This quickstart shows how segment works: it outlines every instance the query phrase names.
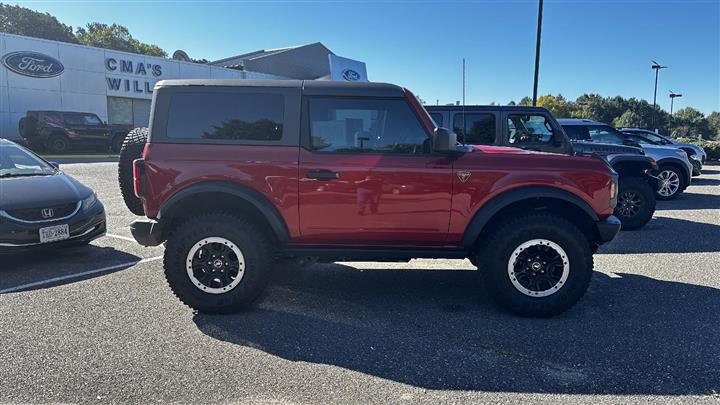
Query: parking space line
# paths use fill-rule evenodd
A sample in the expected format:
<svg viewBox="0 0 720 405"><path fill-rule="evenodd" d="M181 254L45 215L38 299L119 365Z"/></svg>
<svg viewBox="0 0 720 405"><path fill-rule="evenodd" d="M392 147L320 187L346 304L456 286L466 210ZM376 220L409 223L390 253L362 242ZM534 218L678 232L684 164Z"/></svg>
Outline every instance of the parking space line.
<svg viewBox="0 0 720 405"><path fill-rule="evenodd" d="M106 233L106 236L119 239L128 241L132 242L136 242L135 239L132 238L114 234Z"/></svg>
<svg viewBox="0 0 720 405"><path fill-rule="evenodd" d="M84 272L67 275L22 285L8 288L0 290L0 294L16 292L40 286L59 282L76 278L81 278L86 276L110 271L122 268L129 267L139 264L150 262L162 259L161 255L156 257L148 258L105 267Z"/></svg>

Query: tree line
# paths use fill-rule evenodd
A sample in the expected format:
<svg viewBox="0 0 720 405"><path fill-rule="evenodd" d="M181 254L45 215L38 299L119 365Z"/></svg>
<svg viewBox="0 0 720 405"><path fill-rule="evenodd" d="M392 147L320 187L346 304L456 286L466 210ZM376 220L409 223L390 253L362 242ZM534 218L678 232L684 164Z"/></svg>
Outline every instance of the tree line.
<svg viewBox="0 0 720 405"><path fill-rule="evenodd" d="M109 25L104 23L94 22L89 23L84 27L73 28L61 22L51 14L38 12L21 6L0 3L0 32L70 43L159 57L167 57L168 53L159 46L142 42L133 37L126 26L114 23ZM191 60L196 63L208 63L206 59Z"/></svg>
<svg viewBox="0 0 720 405"><path fill-rule="evenodd" d="M666 111L656 106L653 119L653 106L645 100L632 97L627 99L620 96L606 97L596 94L583 94L574 101L569 100L558 94L557 96L547 95L538 98L537 105L546 108L557 118L579 118L590 119L613 125L617 127L631 127L653 129L657 129L660 133L672 135L676 137L691 137L696 138L699 134L705 139L720 139L720 112L715 111L706 116L699 111L691 107L687 107L677 110L671 115ZM528 97L524 97L517 105L532 105L532 100ZM508 105L516 105L513 100Z"/></svg>

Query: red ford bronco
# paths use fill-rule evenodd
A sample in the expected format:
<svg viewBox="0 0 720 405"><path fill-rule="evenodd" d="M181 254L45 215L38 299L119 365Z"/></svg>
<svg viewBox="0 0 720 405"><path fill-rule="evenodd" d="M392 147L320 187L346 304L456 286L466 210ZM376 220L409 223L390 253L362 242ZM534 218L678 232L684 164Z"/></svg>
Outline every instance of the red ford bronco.
<svg viewBox="0 0 720 405"><path fill-rule="evenodd" d="M134 187L148 219L132 222L131 231L138 243L148 246L166 243L164 271L172 291L187 305L206 314L235 312L251 304L263 289L271 269L290 259L311 258L322 261L405 261L415 258L468 258L487 275L488 290L505 308L525 316L553 316L573 306L585 292L592 276L594 250L617 235L621 223L612 214L616 203L617 175L601 157L569 156L494 146L458 145L455 134L436 126L411 91L390 84L311 81L182 80L158 82L154 94L151 123L142 158L134 162Z"/></svg>

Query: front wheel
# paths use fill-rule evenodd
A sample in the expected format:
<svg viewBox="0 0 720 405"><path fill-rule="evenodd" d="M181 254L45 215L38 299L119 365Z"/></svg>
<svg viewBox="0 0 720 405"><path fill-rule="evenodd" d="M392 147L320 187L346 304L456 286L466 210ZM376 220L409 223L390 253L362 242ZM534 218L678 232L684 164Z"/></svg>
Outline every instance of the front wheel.
<svg viewBox="0 0 720 405"><path fill-rule="evenodd" d="M662 165L658 170L658 187L656 193L657 198L661 200L670 200L674 199L681 194L685 184L685 180L684 176L676 166L666 165Z"/></svg>
<svg viewBox="0 0 720 405"><path fill-rule="evenodd" d="M571 308L583 295L588 287L592 275L593 267L592 250L586 236L574 225L562 217L554 214L528 214L506 222L485 238L479 254L480 266L487 275L487 286L492 296L505 308L518 315L536 317L547 317L557 315Z"/></svg>
<svg viewBox="0 0 720 405"><path fill-rule="evenodd" d="M619 188L617 202L614 213L621 221L622 226L622 230L636 230L641 228L650 221L655 211L656 205L656 199L652 187L644 179L635 177L621 177L619 181Z"/></svg>
<svg viewBox="0 0 720 405"><path fill-rule="evenodd" d="M227 214L201 214L176 227L167 242L164 258L165 275L170 288L181 301L190 307L204 313L231 313L236 312L252 304L264 289L267 282L272 258L269 240L265 233L255 225L243 219Z"/></svg>

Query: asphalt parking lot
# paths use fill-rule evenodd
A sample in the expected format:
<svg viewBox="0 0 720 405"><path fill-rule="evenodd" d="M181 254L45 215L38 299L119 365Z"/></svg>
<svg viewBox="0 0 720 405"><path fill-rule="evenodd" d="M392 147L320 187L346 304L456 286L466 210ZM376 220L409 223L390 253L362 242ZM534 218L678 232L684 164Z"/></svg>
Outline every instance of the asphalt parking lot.
<svg viewBox="0 0 720 405"><path fill-rule="evenodd" d="M252 311L230 316L196 315L173 297L162 276L162 247L144 249L131 240L127 225L135 218L123 205L116 182L116 163L66 164L63 169L97 191L108 213L108 235L87 247L58 252L46 251L0 259L0 402L150 403L155 402L210 403L453 403L470 402L635 403L696 402L720 403L720 165L709 165L677 201L659 202L655 218L640 232L624 232L595 256L595 275L587 295L569 312L551 319L524 319L507 314L489 299L471 263L457 260L416 260L406 264L369 263L319 264L303 270L289 269L276 272L272 286Z"/></svg>

